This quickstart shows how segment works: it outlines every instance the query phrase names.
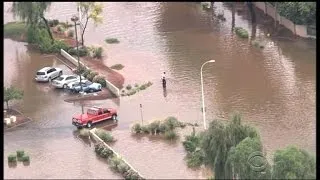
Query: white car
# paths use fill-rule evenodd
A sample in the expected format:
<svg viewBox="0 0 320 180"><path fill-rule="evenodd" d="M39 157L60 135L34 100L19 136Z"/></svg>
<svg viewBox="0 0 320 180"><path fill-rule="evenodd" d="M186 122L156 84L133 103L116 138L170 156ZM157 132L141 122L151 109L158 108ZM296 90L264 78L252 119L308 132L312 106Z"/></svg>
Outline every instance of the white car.
<svg viewBox="0 0 320 180"><path fill-rule="evenodd" d="M70 90L74 88L74 87L79 85L80 83L80 79L75 80L77 81L72 82L67 85L67 89L71 89ZM86 83L90 80L88 80L84 78L83 77L81 81L82 83Z"/></svg>
<svg viewBox="0 0 320 180"><path fill-rule="evenodd" d="M35 78L36 81L47 82L51 81L51 80L60 76L63 74L62 69L58 68L50 67L45 67L43 68L38 71L37 72Z"/></svg>
<svg viewBox="0 0 320 180"><path fill-rule="evenodd" d="M56 87L57 88L62 88L66 89L68 84L73 82L80 81L80 76L76 75L62 75L56 79L52 81L52 85ZM83 75L81 78L84 79Z"/></svg>

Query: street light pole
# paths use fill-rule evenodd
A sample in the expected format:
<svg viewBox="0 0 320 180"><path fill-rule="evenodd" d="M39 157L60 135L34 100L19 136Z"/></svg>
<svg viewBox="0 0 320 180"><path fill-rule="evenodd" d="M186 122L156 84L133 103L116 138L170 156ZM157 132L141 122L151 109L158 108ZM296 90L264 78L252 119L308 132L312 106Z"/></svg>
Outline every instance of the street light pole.
<svg viewBox="0 0 320 180"><path fill-rule="evenodd" d="M143 124L143 119L142 108L142 104L140 104L140 110L141 114L142 126Z"/></svg>
<svg viewBox="0 0 320 180"><path fill-rule="evenodd" d="M81 93L82 91L82 83L81 85L82 80L80 70L80 65L81 67L80 62L79 54L78 43L77 28L77 22L79 19L75 14L71 19L71 21L73 21L75 25L74 24L75 28L76 44L77 48L77 52L78 68L79 68L78 71L79 71L78 73L80 77L80 83Z"/></svg>
<svg viewBox="0 0 320 180"><path fill-rule="evenodd" d="M201 82L202 98L202 107L203 117L204 129L207 129L206 124L206 120L205 107L204 96L204 92L203 88L204 90L203 83L203 75L202 70L205 64L213 62L215 62L215 60L210 60L206 62L201 66Z"/></svg>

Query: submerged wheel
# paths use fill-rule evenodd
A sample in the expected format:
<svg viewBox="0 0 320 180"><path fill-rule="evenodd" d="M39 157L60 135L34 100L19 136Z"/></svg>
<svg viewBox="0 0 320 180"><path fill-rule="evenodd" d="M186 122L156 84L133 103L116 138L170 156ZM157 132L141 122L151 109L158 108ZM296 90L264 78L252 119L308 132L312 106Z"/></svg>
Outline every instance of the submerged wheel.
<svg viewBox="0 0 320 180"><path fill-rule="evenodd" d="M92 93L95 91L92 89L90 89L89 92Z"/></svg>
<svg viewBox="0 0 320 180"><path fill-rule="evenodd" d="M64 84L63 87L63 89L66 89L67 88L67 84Z"/></svg>
<svg viewBox="0 0 320 180"><path fill-rule="evenodd" d="M112 115L112 120L117 120L117 115Z"/></svg>
<svg viewBox="0 0 320 180"><path fill-rule="evenodd" d="M92 123L90 122L87 123L87 128L90 128L92 125Z"/></svg>
<svg viewBox="0 0 320 180"><path fill-rule="evenodd" d="M48 80L50 83L52 81L51 77L49 77Z"/></svg>

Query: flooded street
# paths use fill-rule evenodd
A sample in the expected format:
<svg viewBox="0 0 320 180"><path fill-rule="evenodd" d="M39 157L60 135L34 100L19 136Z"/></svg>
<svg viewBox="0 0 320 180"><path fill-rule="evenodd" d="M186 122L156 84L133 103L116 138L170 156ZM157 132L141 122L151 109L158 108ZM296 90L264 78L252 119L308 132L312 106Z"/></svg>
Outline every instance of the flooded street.
<svg viewBox="0 0 320 180"><path fill-rule="evenodd" d="M263 142L269 157L277 149L293 144L315 153L315 129L316 115L315 105L316 47L314 41L300 40L292 41L266 37L267 28L260 24L252 26L246 12L235 14L235 26L241 26L251 32L256 31L256 39L262 39L265 44L265 49L258 49L232 33L232 17L230 8L215 2L215 13L224 10L225 22L212 18L212 12L203 11L198 3L130 2L114 3L116 2L104 3L103 24L96 26L89 22L85 37L85 44L102 44L106 49L104 63L108 66L120 63L124 65L124 69L119 71L125 78L125 85L137 83L154 82L151 87L132 96L118 99L86 102L86 108L92 105L118 108L119 123L112 133L118 141L112 146L147 178L176 178L193 179L208 177L202 172L188 169L183 159L185 153L181 143L172 143L145 137L140 138L132 137L129 128L133 123L141 120L139 103L143 106L143 119L148 120L173 116L184 122L198 122L202 127L200 68L205 61L215 59L216 63L209 63L203 68L205 99L207 110L207 121L221 117L227 118L231 112L240 111L245 122L259 128ZM35 83L33 79L36 71L45 66L55 66L63 69L64 73L68 74L72 72L54 56L42 55L27 48L26 44L4 38L4 85L14 85L24 90L25 97L13 105L35 121L4 134L4 178L101 178L113 179L121 177L112 172L105 162L96 157L93 146L77 138L76 128L71 125L71 118L73 114L81 112L81 105L64 102L71 94L52 88L47 83ZM54 18L66 22L77 10L74 2L53 3L47 15L49 19ZM6 155L22 148L31 155L31 165L24 167L21 163L15 168L8 168ZM163 91L160 79L163 71L168 75L167 92ZM104 39L110 37L119 39L119 44L105 44ZM13 21L11 13L4 13L4 23ZM9 3L5 3L5 10L9 8Z"/></svg>

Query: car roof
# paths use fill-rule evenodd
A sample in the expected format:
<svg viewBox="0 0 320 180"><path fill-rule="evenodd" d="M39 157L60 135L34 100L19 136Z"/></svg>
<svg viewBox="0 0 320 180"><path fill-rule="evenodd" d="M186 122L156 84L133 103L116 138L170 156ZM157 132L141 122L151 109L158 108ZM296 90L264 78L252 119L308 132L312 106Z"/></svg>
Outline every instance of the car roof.
<svg viewBox="0 0 320 180"><path fill-rule="evenodd" d="M45 72L52 68L53 67L44 67L37 72Z"/></svg>

